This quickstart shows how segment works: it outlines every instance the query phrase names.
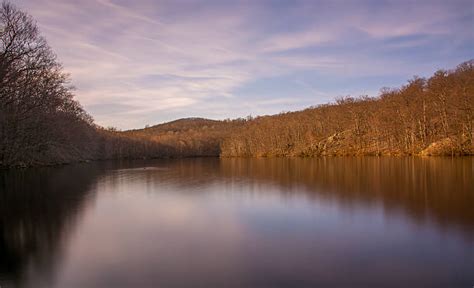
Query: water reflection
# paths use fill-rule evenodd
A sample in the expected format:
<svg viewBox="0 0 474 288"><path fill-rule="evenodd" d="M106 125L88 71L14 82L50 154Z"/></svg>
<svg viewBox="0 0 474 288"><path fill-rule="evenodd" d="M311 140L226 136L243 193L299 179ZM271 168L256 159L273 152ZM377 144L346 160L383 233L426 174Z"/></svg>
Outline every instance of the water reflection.
<svg viewBox="0 0 474 288"><path fill-rule="evenodd" d="M0 282L3 287L147 287L160 285L166 287L201 287L350 286L436 286L471 285L474 281L471 271L474 263L474 158L360 158L280 159L196 159L111 162L4 173L0 178Z"/></svg>
<svg viewBox="0 0 474 288"><path fill-rule="evenodd" d="M77 218L86 203L88 189L98 174L97 166L90 166L79 165L57 168L47 168L5 171L0 174L0 287L19 287L31 284L26 282L29 273L37 275L34 281L47 283L51 282L60 257L62 242L77 222Z"/></svg>
<svg viewBox="0 0 474 288"><path fill-rule="evenodd" d="M474 158L394 158L362 157L358 158L285 159L254 159L249 161L242 159L228 159L222 162L223 174L234 179L249 179L255 183L266 181L285 188L282 193L304 193L309 197L334 201L348 208L355 205L376 206L382 205L387 213L394 210L401 209L416 222L435 221L446 228L454 225L463 230L471 240L474 233L474 187Z"/></svg>

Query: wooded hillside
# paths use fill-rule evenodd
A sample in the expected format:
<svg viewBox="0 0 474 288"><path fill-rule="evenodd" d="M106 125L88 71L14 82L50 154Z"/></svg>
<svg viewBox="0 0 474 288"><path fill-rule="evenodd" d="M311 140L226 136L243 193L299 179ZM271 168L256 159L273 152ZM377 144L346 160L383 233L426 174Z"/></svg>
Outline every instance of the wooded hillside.
<svg viewBox="0 0 474 288"><path fill-rule="evenodd" d="M204 156L243 157L354 155L474 155L474 60L466 62L451 71L438 71L429 79L415 78L399 89L383 89L379 97L339 98L335 103L317 106L301 111L254 118L219 121L199 118L187 118L138 130L120 131L98 127L75 99L68 77L44 38L40 34L32 17L17 9L14 5L4 2L0 11L0 167L44 165L103 159L179 157Z"/></svg>
<svg viewBox="0 0 474 288"><path fill-rule="evenodd" d="M159 143L164 146L161 154L169 157L176 156L220 156L220 146L223 140L229 137L237 128L241 127L245 124L246 120L240 119L221 121L199 118L186 118L141 129L125 131L121 134L134 139L141 139L151 141L155 143Z"/></svg>
<svg viewBox="0 0 474 288"><path fill-rule="evenodd" d="M226 121L219 121L200 119L186 119L155 126L145 129L122 132L111 129L105 129L94 124L92 119L74 98L73 88L68 77L44 38L40 34L38 28L32 17L16 8L13 4L3 2L0 12L0 167L46 165L103 159L199 156L218 156L220 152L220 143L232 129L242 124L242 120Z"/></svg>
<svg viewBox="0 0 474 288"><path fill-rule="evenodd" d="M31 165L49 162L51 163L68 162L79 159L95 157L93 148L95 135L92 119L73 98L72 88L70 87L68 78L45 40L39 33L37 26L32 18L12 5L4 2L0 10L0 166L23 165Z"/></svg>
<svg viewBox="0 0 474 288"><path fill-rule="evenodd" d="M222 145L222 156L309 156L342 155L466 155L474 153L473 143L474 125L474 60L459 65L455 70L449 71L440 70L428 79L415 77L399 89L383 89L378 97L341 98L332 104L321 105L297 112L291 112L273 116L258 117L234 133Z"/></svg>

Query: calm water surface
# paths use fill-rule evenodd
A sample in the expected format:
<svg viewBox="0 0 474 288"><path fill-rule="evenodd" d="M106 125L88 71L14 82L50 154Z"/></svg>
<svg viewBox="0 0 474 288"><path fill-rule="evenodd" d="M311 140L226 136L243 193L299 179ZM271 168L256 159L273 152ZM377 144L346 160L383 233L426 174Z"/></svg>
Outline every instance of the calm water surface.
<svg viewBox="0 0 474 288"><path fill-rule="evenodd" d="M195 159L119 162L109 162L5 172L0 173L0 287L9 287L246 287L472 287L474 283L474 158L373 158L288 159Z"/></svg>

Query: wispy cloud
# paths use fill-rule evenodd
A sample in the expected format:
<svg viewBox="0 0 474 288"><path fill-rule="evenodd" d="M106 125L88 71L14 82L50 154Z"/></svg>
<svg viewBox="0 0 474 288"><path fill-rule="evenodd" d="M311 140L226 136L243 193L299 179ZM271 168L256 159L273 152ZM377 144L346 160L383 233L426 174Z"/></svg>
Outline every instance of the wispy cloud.
<svg viewBox="0 0 474 288"><path fill-rule="evenodd" d="M189 1L63 0L17 0L19 6L35 16L40 27L72 78L77 90L77 97L101 125L133 128L186 116L222 118L272 113L291 108L297 109L327 101L330 95L357 94L376 90L382 86L395 85L414 74L427 75L437 68L447 68L472 57L474 16L473 1L306 1L287 3L280 1L241 1ZM368 82L364 90L360 86L320 85L322 79L329 83L348 82L374 76L391 83ZM283 92L275 90L282 85L292 88ZM255 82L262 83L258 90L252 90Z"/></svg>

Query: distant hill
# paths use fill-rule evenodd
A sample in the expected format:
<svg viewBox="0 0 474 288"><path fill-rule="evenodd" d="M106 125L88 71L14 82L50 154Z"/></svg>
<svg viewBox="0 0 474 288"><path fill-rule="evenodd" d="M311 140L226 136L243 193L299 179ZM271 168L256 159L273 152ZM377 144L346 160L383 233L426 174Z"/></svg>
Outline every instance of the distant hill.
<svg viewBox="0 0 474 288"><path fill-rule="evenodd" d="M129 130L121 132L121 135L135 139L141 139L161 144L162 148L161 155L169 157L211 156L219 156L221 144L225 138L229 137L232 132L239 128L245 123L244 119L229 120L223 121L200 118L184 118L169 122L152 126L141 129Z"/></svg>
<svg viewBox="0 0 474 288"><path fill-rule="evenodd" d="M62 69L53 52L39 32L36 22L27 14L7 2L0 7L2 32L0 36L0 69L0 167L48 165L103 159L123 159L208 156L239 157L305 157L339 155L474 155L474 60L463 63L451 71L440 70L428 79L415 77L402 87L394 89L383 89L378 97L341 98L332 103L309 108L305 110L261 117L220 121L200 118L186 118L141 129L122 131L107 129L94 124L93 120L76 100L67 74Z"/></svg>
<svg viewBox="0 0 474 288"><path fill-rule="evenodd" d="M132 129L123 132L128 133L136 133L138 132L146 134L151 134L171 132L182 132L191 130L196 129L200 129L204 127L211 127L215 125L222 125L228 122L222 121L202 118L194 117L188 118L183 118L171 121L140 129Z"/></svg>
<svg viewBox="0 0 474 288"><path fill-rule="evenodd" d="M148 141L160 146L157 153L141 153L147 157L179 157L202 156L247 157L301 157L351 155L474 155L474 61L470 60L449 71L439 70L429 79L415 77L402 87L393 89L383 89L379 97L339 98L333 103L316 106L300 111L281 113L277 115L257 117L253 119L241 119L222 121L200 118L185 118L141 129L119 132L119 134L135 141Z"/></svg>

